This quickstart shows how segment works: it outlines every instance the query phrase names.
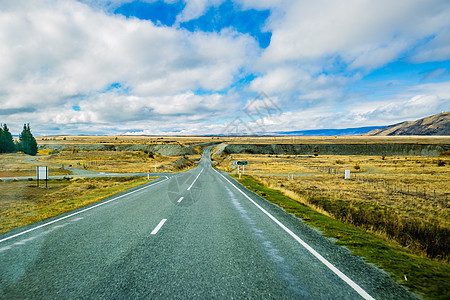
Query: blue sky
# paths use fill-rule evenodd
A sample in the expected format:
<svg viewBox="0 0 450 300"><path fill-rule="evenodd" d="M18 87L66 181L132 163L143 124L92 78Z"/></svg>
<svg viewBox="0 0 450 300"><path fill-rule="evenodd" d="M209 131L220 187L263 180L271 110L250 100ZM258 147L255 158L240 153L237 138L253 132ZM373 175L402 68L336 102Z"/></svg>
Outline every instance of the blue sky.
<svg viewBox="0 0 450 300"><path fill-rule="evenodd" d="M30 123L35 135L68 134L224 134L237 119L246 130L267 132L388 125L406 120L414 120L450 109L450 2L445 0L401 0L397 1L341 0L304 1L300 0L194 0L190 1L164 0L155 1L101 0L44 0L26 1L4 0L0 12L0 78L0 122L7 123L13 133L20 130L24 123Z"/></svg>

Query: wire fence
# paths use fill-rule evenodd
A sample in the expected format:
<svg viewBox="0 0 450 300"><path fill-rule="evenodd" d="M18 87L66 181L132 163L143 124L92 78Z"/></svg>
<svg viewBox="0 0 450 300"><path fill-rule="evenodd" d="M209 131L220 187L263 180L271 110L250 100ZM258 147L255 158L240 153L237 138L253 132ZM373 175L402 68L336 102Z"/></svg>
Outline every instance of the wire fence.
<svg viewBox="0 0 450 300"><path fill-rule="evenodd" d="M446 207L450 207L449 199L450 197L450 191L442 193L437 192L435 188L420 187L416 185L407 184L399 182L393 183L391 181L380 178L374 178L374 175L383 175L381 174L363 174L352 172L349 180L361 181L372 185L378 188L382 188L391 194L399 194L407 197L411 197L427 199L432 199L441 203ZM346 168L333 168L322 166L307 166L310 168L320 172L344 177Z"/></svg>

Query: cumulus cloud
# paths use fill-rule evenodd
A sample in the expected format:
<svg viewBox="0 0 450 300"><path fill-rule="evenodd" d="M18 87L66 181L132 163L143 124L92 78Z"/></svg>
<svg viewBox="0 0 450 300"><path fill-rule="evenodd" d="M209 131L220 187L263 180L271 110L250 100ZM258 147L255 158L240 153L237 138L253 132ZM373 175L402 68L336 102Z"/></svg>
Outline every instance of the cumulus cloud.
<svg viewBox="0 0 450 300"><path fill-rule="evenodd" d="M303 106L302 107L296 106L290 110L285 110L275 118L268 116L261 115L261 119L254 123L265 124L265 130L269 132L284 131L291 131L311 129L348 128L368 126L379 126L395 124L407 120L414 120L437 113L445 111L450 111L450 84L446 82L436 83L423 84L411 87L400 93L391 95L386 98L370 101L364 101L360 98L352 99L355 101L342 105L338 108L331 103L321 103L321 105ZM251 128L256 128L250 121L247 125Z"/></svg>
<svg viewBox="0 0 450 300"><path fill-rule="evenodd" d="M373 101L347 107L349 113L346 118L348 122L355 121L360 124L381 125L387 125L404 121L405 120L414 120L437 113L445 111L450 111L450 84L446 82L437 83L423 84L412 87L402 93L392 95L390 99L385 99L377 101Z"/></svg>
<svg viewBox="0 0 450 300"><path fill-rule="evenodd" d="M9 2L0 13L0 54L1 81L0 94L1 112L14 112L17 117L20 112L34 107L35 114L45 114L47 120L62 124L114 121L109 115L115 115L117 120L154 117L160 114L179 114L197 114L196 109L218 106L221 99L214 93L229 87L259 49L255 40L247 35L242 35L232 30L226 30L216 33L190 32L174 28L154 26L151 22L107 14L76 1L38 0L31 3L20 1ZM128 88L121 93L106 92L113 84L122 84ZM189 91L199 89L209 91L205 96L195 96ZM79 106L81 111L73 111L72 106Z"/></svg>
<svg viewBox="0 0 450 300"><path fill-rule="evenodd" d="M235 9L271 10L262 30L272 32L271 44L265 49L260 48L255 38L229 27L219 32L188 31L179 27L180 23L196 19L206 13L210 7L219 7L224 0L187 0L173 27L113 14L115 9L132 0L33 0L2 1L0 15L0 121L19 130L24 122L35 122L43 127L57 130L99 132L162 132L204 133L221 131L234 116L233 111L243 110L247 100L264 90L284 112L278 120L265 120L269 130L296 130L329 127L348 127L385 124L448 110L450 96L447 82L422 84L434 80L445 81L447 66L420 73L416 83L397 80L397 88L390 88L383 93L378 90L387 88L384 83L376 82L366 91L367 84L361 84L366 75L393 62L416 64L449 60L450 22L450 1L400 0L396 1L342 0L297 1L291 0L235 0ZM164 0L171 4L176 0Z"/></svg>
<svg viewBox="0 0 450 300"><path fill-rule="evenodd" d="M449 23L447 17L450 12L450 3L438 0L425 2L420 0L380 1L359 0L347 1L333 1L321 0L319 1L295 1L285 6L279 6L275 9L282 10L282 14L276 14L268 22L268 27L272 32L272 40L263 57L262 63L274 63L315 59L331 56L337 56L344 60L350 67L373 69L387 63L417 43L418 39L422 39L436 33Z"/></svg>
<svg viewBox="0 0 450 300"><path fill-rule="evenodd" d="M262 74L252 81L248 89L255 91L264 91L274 97L279 96L285 110L295 112L300 106L302 110L320 107L323 112L328 105L333 105L334 109L339 112L348 104L365 106L367 95L350 90L349 85L355 86L370 72L400 59L412 62L421 62L436 61L448 59L448 42L450 23L447 17L450 13L450 3L438 0L425 2L420 0L406 1L330 1L326 0L312 1L264 1L242 0L244 7L270 8L272 12L266 23L266 29L272 32L271 43L254 66L254 70ZM404 104L405 95L391 89L392 96L389 101L400 107ZM371 120L348 112L347 115L361 120ZM414 111L424 113L433 111L432 105L425 109ZM396 111L399 119L408 115ZM427 96L423 101L432 101L433 96ZM380 120L390 121L379 114ZM420 93L407 96L411 99ZM411 118L414 109L408 111ZM376 91L381 87L373 87Z"/></svg>

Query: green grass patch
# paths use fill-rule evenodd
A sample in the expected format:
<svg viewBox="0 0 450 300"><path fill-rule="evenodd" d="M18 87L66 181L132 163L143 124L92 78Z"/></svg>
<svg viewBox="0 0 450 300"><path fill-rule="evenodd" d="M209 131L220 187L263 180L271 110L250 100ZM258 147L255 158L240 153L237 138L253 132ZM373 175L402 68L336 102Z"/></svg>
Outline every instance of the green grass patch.
<svg viewBox="0 0 450 300"><path fill-rule="evenodd" d="M291 213L302 219L308 224L320 230L326 237L332 237L337 239L336 244L345 246L351 250L354 255L365 257L366 261L375 264L391 274L391 278L427 299L450 299L450 265L445 261L436 260L420 256L409 251L387 240L363 230L351 224L347 224L322 214L303 204L286 196L280 191L268 188L256 179L245 174L239 181L241 183L250 190L256 193L267 200L283 208L286 212Z"/></svg>

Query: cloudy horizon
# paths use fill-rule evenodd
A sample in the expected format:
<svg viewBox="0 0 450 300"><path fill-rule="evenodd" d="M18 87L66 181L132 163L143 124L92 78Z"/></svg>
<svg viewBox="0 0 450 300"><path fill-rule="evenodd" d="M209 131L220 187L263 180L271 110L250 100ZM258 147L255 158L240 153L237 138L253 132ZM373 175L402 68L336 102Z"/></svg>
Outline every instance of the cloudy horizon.
<svg viewBox="0 0 450 300"><path fill-rule="evenodd" d="M0 0L0 123L6 123L13 134L18 134L24 123L30 123L34 135L80 134L116 135L121 134L165 135L176 134L222 134L238 119L248 130L273 132L389 125L408 120L413 120L450 110L450 2L443 0L401 0L397 1L341 0L300 1L256 0L129 1L125 0ZM252 114L248 107L266 101L272 110Z"/></svg>

